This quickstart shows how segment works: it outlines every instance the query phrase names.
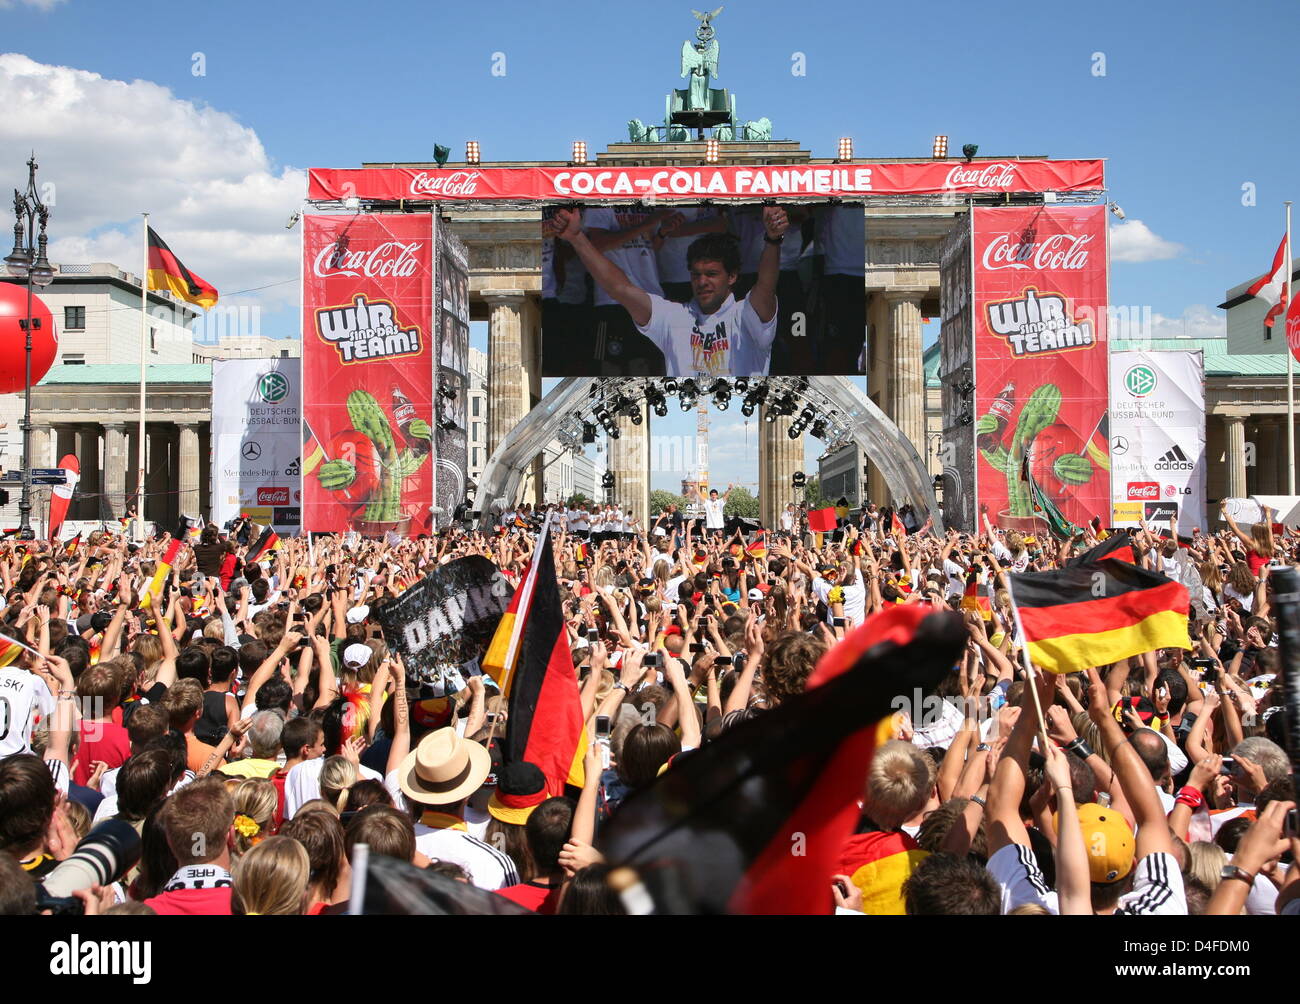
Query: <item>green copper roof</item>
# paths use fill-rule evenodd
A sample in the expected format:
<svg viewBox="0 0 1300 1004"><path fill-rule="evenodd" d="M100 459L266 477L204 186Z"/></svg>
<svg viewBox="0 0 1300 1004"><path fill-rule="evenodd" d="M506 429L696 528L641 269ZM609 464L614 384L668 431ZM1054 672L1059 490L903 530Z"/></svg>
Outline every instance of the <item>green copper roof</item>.
<svg viewBox="0 0 1300 1004"><path fill-rule="evenodd" d="M140 379L140 367L134 364L107 364L73 365L61 364L52 367L40 384L44 385L59 384L138 384ZM148 383L212 384L212 369L209 363L197 364L170 364L148 365L146 378Z"/></svg>
<svg viewBox="0 0 1300 1004"><path fill-rule="evenodd" d="M1205 376L1285 376L1287 370L1284 338L1279 344L1279 352L1272 354L1232 354L1228 352L1228 338L1170 338L1168 339L1132 340L1115 339L1111 343L1111 351L1138 350L1163 351L1203 351Z"/></svg>

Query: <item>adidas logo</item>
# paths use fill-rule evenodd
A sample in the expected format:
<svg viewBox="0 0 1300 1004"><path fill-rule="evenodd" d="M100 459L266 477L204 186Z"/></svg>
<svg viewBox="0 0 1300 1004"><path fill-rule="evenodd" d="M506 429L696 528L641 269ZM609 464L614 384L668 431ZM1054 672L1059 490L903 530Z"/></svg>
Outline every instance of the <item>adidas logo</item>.
<svg viewBox="0 0 1300 1004"><path fill-rule="evenodd" d="M1191 471L1195 469L1195 463L1189 459L1179 446L1175 446L1165 454L1152 466L1155 471Z"/></svg>
<svg viewBox="0 0 1300 1004"><path fill-rule="evenodd" d="M295 460L286 468L284 472L286 476L296 476L300 474L300 458L295 458Z"/></svg>

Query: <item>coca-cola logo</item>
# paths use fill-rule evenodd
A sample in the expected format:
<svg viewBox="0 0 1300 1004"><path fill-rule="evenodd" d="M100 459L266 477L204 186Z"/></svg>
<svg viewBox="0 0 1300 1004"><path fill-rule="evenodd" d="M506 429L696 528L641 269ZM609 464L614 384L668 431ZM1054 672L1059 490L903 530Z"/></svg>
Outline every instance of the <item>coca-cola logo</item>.
<svg viewBox="0 0 1300 1004"><path fill-rule="evenodd" d="M256 505L280 506L287 505L289 501L289 491L288 487L280 488L263 488L258 489L256 495Z"/></svg>
<svg viewBox="0 0 1300 1004"><path fill-rule="evenodd" d="M423 171L415 174L410 181L409 190L412 196L467 196L476 193L480 171L453 171L445 174L441 173L431 174Z"/></svg>
<svg viewBox="0 0 1300 1004"><path fill-rule="evenodd" d="M983 266L986 271L1009 269L1060 270L1081 270L1087 267L1090 252L1087 246L1093 239L1093 235L1054 234L1041 241L1024 241L1019 233L1007 233L996 236L986 247L983 256Z"/></svg>
<svg viewBox="0 0 1300 1004"><path fill-rule="evenodd" d="M388 241L371 248L354 250L338 243L328 245L317 254L313 267L316 276L322 278L342 276L377 278L403 278L412 276L420 266L419 253L424 245L420 241L405 242Z"/></svg>
<svg viewBox="0 0 1300 1004"><path fill-rule="evenodd" d="M1128 482L1127 487L1127 500L1134 501L1158 500L1160 496L1160 484L1156 482Z"/></svg>
<svg viewBox="0 0 1300 1004"><path fill-rule="evenodd" d="M1010 190L1016 177L1012 164L1004 162L997 162L988 164L972 165L954 165L946 177L943 187L949 189L965 188L987 190Z"/></svg>

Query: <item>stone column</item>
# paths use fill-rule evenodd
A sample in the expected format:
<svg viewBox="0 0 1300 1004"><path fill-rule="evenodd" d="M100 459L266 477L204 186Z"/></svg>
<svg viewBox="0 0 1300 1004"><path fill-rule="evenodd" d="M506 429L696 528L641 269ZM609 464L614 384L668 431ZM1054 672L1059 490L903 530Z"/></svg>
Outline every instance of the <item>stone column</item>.
<svg viewBox="0 0 1300 1004"><path fill-rule="evenodd" d="M1224 415L1225 428L1227 491L1227 497L1244 497L1246 493L1245 440L1244 417L1235 415Z"/></svg>
<svg viewBox="0 0 1300 1004"><path fill-rule="evenodd" d="M190 517L198 517L202 515L202 504L199 492L200 459L199 454L199 427L196 423L179 423L178 466L179 512Z"/></svg>
<svg viewBox="0 0 1300 1004"><path fill-rule="evenodd" d="M526 295L521 291L493 292L484 294L490 313L488 368L488 436L487 451L490 456L505 438L523 419L529 409L530 380L524 367L523 316Z"/></svg>
<svg viewBox="0 0 1300 1004"><path fill-rule="evenodd" d="M925 390L920 303L922 298L918 292L888 294L891 321L893 358L891 373L891 389L892 417L902 433L923 456L925 449Z"/></svg>
<svg viewBox="0 0 1300 1004"><path fill-rule="evenodd" d="M102 466L100 450L100 425L77 426L75 438L75 451L80 467L79 494L96 495L102 490ZM98 499L74 498L68 512L68 519L93 519L98 517Z"/></svg>
<svg viewBox="0 0 1300 1004"><path fill-rule="evenodd" d="M616 420L620 437L608 441L609 469L615 479L613 498L626 514L629 509L646 527L649 508L649 423L646 405L643 400L638 406L641 410L642 422L638 425L625 415L620 415Z"/></svg>
<svg viewBox="0 0 1300 1004"><path fill-rule="evenodd" d="M50 453L50 427L32 427L30 443L30 466L34 468L51 466Z"/></svg>
<svg viewBox="0 0 1300 1004"><path fill-rule="evenodd" d="M802 493L792 486L792 476L802 468L804 452L803 435L791 440L788 433L795 419L791 416L781 416L770 422L766 421L767 410L765 406L760 409L759 434L759 486L760 518L764 526L771 529L780 529L779 516L787 503L800 501Z"/></svg>
<svg viewBox="0 0 1300 1004"><path fill-rule="evenodd" d="M114 515L119 516L124 513L125 500L128 489L126 476L128 467L126 429L125 422L106 423L103 427L105 440L103 490L107 493L109 505Z"/></svg>

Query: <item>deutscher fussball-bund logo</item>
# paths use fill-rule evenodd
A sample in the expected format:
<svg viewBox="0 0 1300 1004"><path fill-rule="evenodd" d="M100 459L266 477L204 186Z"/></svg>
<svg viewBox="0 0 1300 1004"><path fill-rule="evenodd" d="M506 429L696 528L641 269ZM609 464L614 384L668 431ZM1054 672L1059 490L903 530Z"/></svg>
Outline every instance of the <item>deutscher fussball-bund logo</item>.
<svg viewBox="0 0 1300 1004"><path fill-rule="evenodd" d="M282 374L273 372L264 375L258 380L257 391L264 403L275 404L285 399L289 392L289 382Z"/></svg>
<svg viewBox="0 0 1300 1004"><path fill-rule="evenodd" d="M1152 367L1145 365L1135 365L1126 372L1123 379L1125 388L1134 398L1146 397L1154 391L1157 381L1156 373Z"/></svg>

